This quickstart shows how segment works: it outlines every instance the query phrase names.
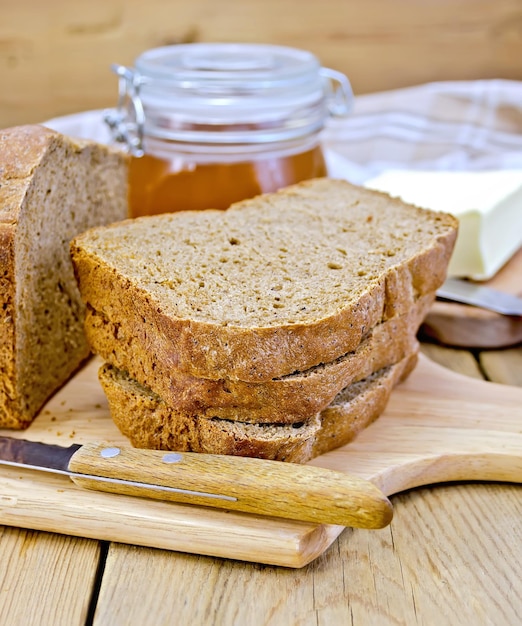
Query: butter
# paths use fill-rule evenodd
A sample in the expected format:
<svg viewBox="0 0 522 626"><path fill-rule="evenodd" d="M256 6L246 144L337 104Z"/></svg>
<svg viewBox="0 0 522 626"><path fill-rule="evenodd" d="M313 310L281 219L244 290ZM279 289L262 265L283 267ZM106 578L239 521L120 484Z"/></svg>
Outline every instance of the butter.
<svg viewBox="0 0 522 626"><path fill-rule="evenodd" d="M502 170L475 172L389 170L365 183L365 187L386 192L407 202L425 208L452 213L459 221L459 232L448 270L448 275L483 280L491 278L514 254L522 246L522 170Z"/></svg>

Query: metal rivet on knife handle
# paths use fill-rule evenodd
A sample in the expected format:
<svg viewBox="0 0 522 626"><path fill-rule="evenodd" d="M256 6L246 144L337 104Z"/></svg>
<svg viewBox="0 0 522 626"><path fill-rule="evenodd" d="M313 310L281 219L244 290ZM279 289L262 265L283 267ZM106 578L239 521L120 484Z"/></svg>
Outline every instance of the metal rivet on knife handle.
<svg viewBox="0 0 522 626"><path fill-rule="evenodd" d="M177 453L168 453L163 456L162 461L165 463L176 463L180 462L183 458L181 454Z"/></svg>
<svg viewBox="0 0 522 626"><path fill-rule="evenodd" d="M113 458L119 455L121 451L120 448L116 447L110 447L106 448L103 448L100 453L101 458Z"/></svg>

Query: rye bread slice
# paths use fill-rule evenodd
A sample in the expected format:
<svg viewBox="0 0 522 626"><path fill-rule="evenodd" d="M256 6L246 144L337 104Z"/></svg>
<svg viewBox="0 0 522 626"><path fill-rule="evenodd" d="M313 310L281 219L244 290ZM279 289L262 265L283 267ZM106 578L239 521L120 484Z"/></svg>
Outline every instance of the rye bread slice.
<svg viewBox="0 0 522 626"><path fill-rule="evenodd" d="M374 421L384 410L394 386L410 374L416 363L418 352L414 352L398 363L379 370L363 380L352 384L337 395L327 409L298 424L256 424L213 418L186 415L171 408L156 394L131 378L124 372L108 364L103 364L99 371L99 378L108 400L112 418L116 425L135 447L165 450L202 452L206 453L256 457L266 459L302 463L335 448L349 443L362 430Z"/></svg>
<svg viewBox="0 0 522 626"><path fill-rule="evenodd" d="M225 379L213 380L194 377L176 367L166 367L164 360L158 360L153 350L144 351L140 341L134 336L127 337L104 318L89 310L86 319L89 335L96 334L95 348L105 361L127 372L129 376L155 392L171 407L180 412L205 417L216 417L236 421L256 423L293 423L305 420L325 408L342 389L386 366L397 363L417 347L416 333L434 298L434 294L421 297L406 314L396 316L372 328L353 352L344 355L332 362L315 366L303 372L297 372L261 383L253 383Z"/></svg>
<svg viewBox="0 0 522 626"><path fill-rule="evenodd" d="M356 349L365 335L377 324L409 310L418 297L432 293L443 283L457 232L457 220L450 215L417 208L383 194L336 180L317 179L237 204L225 211L195 211L144 217L84 233L72 242L71 253L82 297L89 308L105 319L123 339L119 363L125 358L124 340L139 341L142 352L152 351L156 366L174 367L200 378L263 382L332 361ZM95 352L99 350L97 331L87 325L87 335Z"/></svg>

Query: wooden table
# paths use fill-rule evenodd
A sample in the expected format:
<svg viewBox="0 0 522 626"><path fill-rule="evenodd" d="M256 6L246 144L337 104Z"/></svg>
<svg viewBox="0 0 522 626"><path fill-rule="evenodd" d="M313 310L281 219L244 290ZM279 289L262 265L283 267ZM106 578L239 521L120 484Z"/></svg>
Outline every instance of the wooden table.
<svg viewBox="0 0 522 626"><path fill-rule="evenodd" d="M282 45L311 50L323 65L348 74L357 95L441 80L470 80L492 78L522 79L520 21L520 4L515 0L468 0L464 3L435 0L416 2L409 0L329 0L327 6L315 0L278 0L269 4L264 0L249 0L240 11L233 0L178 0L174 3L163 0L134 1L102 0L3 0L0 27L0 127L39 121L80 111L115 106L117 94L116 77L109 71L112 63L131 65L143 51L159 46L192 42L241 41ZM518 116L515 108L511 116L515 121Z"/></svg>
<svg viewBox="0 0 522 626"><path fill-rule="evenodd" d="M92 624L113 626L187 624L252 626L256 625L417 624L519 624L522 613L522 519L522 487L517 485L476 483L444 485L417 489L392 497L396 516L389 527L378 531L346 529L322 556L300 570L192 555L0 526L0 624L11 626ZM477 353L424 344L422 350L432 359L460 373L522 387L522 347Z"/></svg>

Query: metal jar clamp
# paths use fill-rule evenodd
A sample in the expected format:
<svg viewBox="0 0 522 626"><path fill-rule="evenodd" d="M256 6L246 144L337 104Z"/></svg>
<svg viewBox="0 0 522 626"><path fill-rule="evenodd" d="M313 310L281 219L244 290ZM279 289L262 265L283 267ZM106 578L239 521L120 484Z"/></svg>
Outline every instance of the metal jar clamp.
<svg viewBox="0 0 522 626"><path fill-rule="evenodd" d="M310 53L285 47L248 44L189 44L149 50L136 60L136 69L118 65L111 66L118 77L118 101L115 109L106 112L105 119L116 142L124 143L131 154L142 157L146 149L145 138L149 136L175 141L234 145L283 141L319 131L328 116L345 116L351 111L353 92L348 78L340 72L319 66L317 59Z"/></svg>

